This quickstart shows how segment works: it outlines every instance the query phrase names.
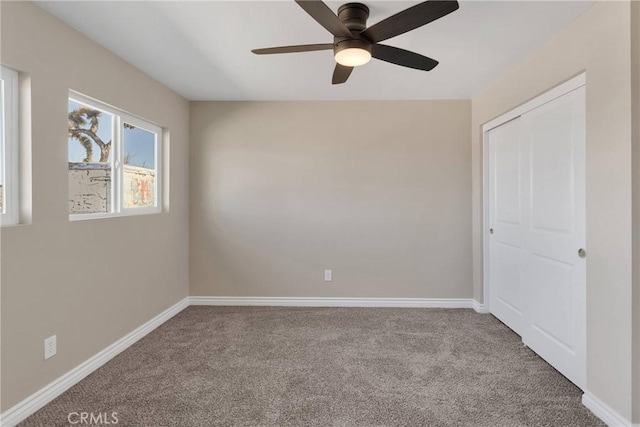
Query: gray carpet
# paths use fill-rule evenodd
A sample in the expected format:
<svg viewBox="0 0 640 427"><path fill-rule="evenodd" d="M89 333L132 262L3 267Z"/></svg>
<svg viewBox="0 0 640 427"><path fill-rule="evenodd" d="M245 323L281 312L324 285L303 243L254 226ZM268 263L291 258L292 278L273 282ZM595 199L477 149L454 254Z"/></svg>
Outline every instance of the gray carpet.
<svg viewBox="0 0 640 427"><path fill-rule="evenodd" d="M116 413L120 426L559 426L599 426L603 424L580 404L581 391L522 344L520 338L492 316L466 309L316 308L219 307L189 307L23 422L23 426L68 426L67 417L70 412Z"/></svg>

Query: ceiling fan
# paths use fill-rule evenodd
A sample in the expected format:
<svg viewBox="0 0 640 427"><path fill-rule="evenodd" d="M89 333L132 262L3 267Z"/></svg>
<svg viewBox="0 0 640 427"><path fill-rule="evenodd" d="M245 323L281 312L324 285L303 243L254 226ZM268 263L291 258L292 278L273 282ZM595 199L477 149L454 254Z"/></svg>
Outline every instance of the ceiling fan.
<svg viewBox="0 0 640 427"><path fill-rule="evenodd" d="M334 36L334 43L287 46L251 50L255 54L274 54L329 50L333 49L336 62L332 80L333 84L345 83L355 67L366 64L372 57L389 63L420 70L429 71L439 64L437 60L412 52L378 43L415 29L449 14L460 7L456 0L429 0L409 8L366 28L366 21L369 16L369 7L360 3L348 3L339 7L337 16L322 0L295 0L298 5Z"/></svg>

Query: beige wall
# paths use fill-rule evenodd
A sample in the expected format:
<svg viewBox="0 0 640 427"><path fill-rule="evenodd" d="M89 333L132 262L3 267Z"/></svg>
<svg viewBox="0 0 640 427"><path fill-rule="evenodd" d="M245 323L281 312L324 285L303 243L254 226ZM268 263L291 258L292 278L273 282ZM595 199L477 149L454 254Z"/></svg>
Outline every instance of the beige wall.
<svg viewBox="0 0 640 427"><path fill-rule="evenodd" d="M7 409L188 295L188 175L188 102L32 4L20 2L2 2L1 26L2 46L2 63L29 75L31 88L33 218L31 224L1 228L2 411ZM152 121L170 130L171 212L156 215L72 222L68 222L68 172L66 118L67 112L67 91L73 89ZM57 334L58 354L47 361L43 361L43 340L52 334ZM146 249L131 257L128 248L139 246L143 242Z"/></svg>
<svg viewBox="0 0 640 427"><path fill-rule="evenodd" d="M587 389L627 418L631 420L632 336L631 287L632 281L631 236L632 226L631 203L631 141L630 4L626 2L605 2L597 4L559 34L549 43L499 79L498 83L473 99L473 182L474 296L482 299L482 214L481 125L585 70L587 78L587 116L586 149L587 192L587 321L588 327L587 358L588 364Z"/></svg>
<svg viewBox="0 0 640 427"><path fill-rule="evenodd" d="M429 101L425 102L196 102L191 104L190 295L308 297L418 297L471 298L471 250L470 101ZM333 269L334 279L330 284L323 282L323 269Z"/></svg>
<svg viewBox="0 0 640 427"><path fill-rule="evenodd" d="M633 1L632 6L632 31L631 35L632 47L632 100L633 164L633 185L634 189L633 218L634 225L633 236L633 247L634 251L633 262L634 269L633 288L634 295L633 336L634 369L633 374L633 395L634 399L633 422L640 425L640 1Z"/></svg>

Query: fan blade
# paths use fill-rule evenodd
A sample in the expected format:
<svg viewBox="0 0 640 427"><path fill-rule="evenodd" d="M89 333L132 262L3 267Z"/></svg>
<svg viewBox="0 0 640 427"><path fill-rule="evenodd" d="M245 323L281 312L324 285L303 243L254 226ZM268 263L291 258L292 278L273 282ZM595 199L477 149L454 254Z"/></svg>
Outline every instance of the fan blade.
<svg viewBox="0 0 640 427"><path fill-rule="evenodd" d="M319 0L295 0L297 4L309 14L316 21L336 37L352 37L351 31L345 26L331 9L323 2Z"/></svg>
<svg viewBox="0 0 640 427"><path fill-rule="evenodd" d="M253 49L252 52L259 55L266 54L275 54L290 53L305 52L325 50L330 50L334 48L334 44L311 44L309 45L303 45L287 46L257 49Z"/></svg>
<svg viewBox="0 0 640 427"><path fill-rule="evenodd" d="M402 49L386 45L374 44L372 47L372 56L380 60L406 67L420 70L429 71L436 67L439 62L431 58L412 52Z"/></svg>
<svg viewBox="0 0 640 427"><path fill-rule="evenodd" d="M354 67L348 67L337 63L333 73L332 84L341 84L346 82L352 72Z"/></svg>
<svg viewBox="0 0 640 427"><path fill-rule="evenodd" d="M429 0L407 9L377 23L362 32L362 36L373 43L377 43L415 29L440 18L458 9L459 5L456 0L448 1Z"/></svg>

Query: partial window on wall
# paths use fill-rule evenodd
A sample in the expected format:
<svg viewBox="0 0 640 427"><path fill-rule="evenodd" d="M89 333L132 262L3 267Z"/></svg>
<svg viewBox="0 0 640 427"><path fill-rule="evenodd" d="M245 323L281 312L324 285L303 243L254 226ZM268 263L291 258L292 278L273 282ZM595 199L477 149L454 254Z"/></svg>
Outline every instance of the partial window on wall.
<svg viewBox="0 0 640 427"><path fill-rule="evenodd" d="M14 70L2 66L0 81L0 224L5 225L17 224L19 220L18 214L19 210L19 204L18 195L19 191L18 152L18 73Z"/></svg>
<svg viewBox="0 0 640 427"><path fill-rule="evenodd" d="M71 219L86 219L161 212L160 186L161 180L160 161L162 130L157 126L100 102L70 91L68 106L69 215Z"/></svg>

